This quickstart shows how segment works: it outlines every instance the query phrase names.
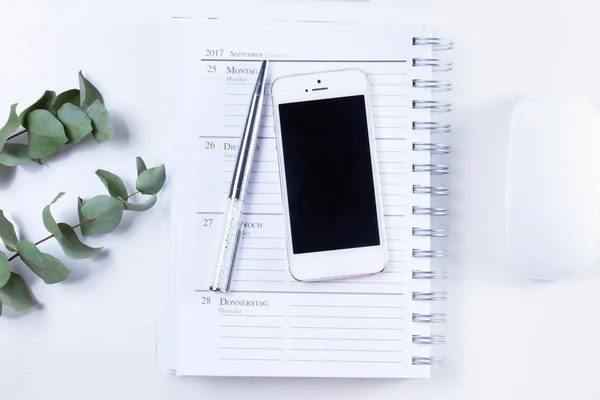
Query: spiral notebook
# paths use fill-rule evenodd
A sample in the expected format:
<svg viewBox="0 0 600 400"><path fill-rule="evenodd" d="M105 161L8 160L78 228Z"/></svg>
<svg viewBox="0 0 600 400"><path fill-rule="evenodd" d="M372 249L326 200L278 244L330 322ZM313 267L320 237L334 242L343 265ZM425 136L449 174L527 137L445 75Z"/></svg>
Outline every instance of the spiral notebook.
<svg viewBox="0 0 600 400"><path fill-rule="evenodd" d="M433 74L450 70L452 63L434 54L451 48L451 43L433 36L429 28L422 25L319 22L245 22L216 20L176 19L179 51L172 61L179 82L176 167L172 182L172 230L174 266L165 279L172 284L158 345L159 364L179 375L398 378L428 377L433 366L443 363L431 348L444 343L444 337L433 333L433 325L445 322L446 315L432 310L432 301L445 299L446 293L432 284L447 277L445 271L432 268L432 259L446 256L443 250L436 248L435 237L447 235L445 229L433 229L432 219L447 215L447 209L432 205L432 197L447 195L448 188L432 184L432 175L445 175L449 168L435 159L449 152L449 147L436 141L451 131L449 123L433 121L434 113L450 111L450 103L433 99L434 91L450 90L450 84ZM383 272L372 276L317 283L296 282L287 269L283 213L275 146L270 84L279 75L353 67L366 71L370 84L390 262ZM224 220L223 207L256 74L258 61L266 56L271 62L257 151L245 205L243 226L229 294L208 292Z"/></svg>

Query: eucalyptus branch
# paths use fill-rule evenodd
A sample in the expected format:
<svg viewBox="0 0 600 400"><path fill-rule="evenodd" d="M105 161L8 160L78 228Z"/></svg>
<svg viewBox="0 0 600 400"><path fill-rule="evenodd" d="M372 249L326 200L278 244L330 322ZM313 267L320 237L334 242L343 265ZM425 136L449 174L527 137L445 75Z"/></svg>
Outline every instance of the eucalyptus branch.
<svg viewBox="0 0 600 400"><path fill-rule="evenodd" d="M17 104L12 105L9 114L8 120L4 126L0 128L0 165L11 167L31 161L37 162L58 152L63 146L80 142L90 133L99 144L114 138L114 128L108 111L105 107L103 97L96 87L87 80L80 71L79 76L79 89L71 89L56 95L55 91L47 91L33 104L17 115ZM7 142L24 134L28 136L27 144L7 143Z"/></svg>
<svg viewBox="0 0 600 400"><path fill-rule="evenodd" d="M93 222L107 213L112 210L110 210L101 214L95 218L86 220L77 224L73 226L69 226L65 228L60 230L60 233L64 233L73 230L82 226ZM35 246L38 246L46 241L55 237L55 234L51 234L40 240L34 243ZM18 252L17 252L8 259L9 262L21 256ZM137 191L127 196L124 200L127 200L133 196L140 193L140 191Z"/></svg>
<svg viewBox="0 0 600 400"><path fill-rule="evenodd" d="M77 205L79 218L79 224L72 225L56 221L51 212L51 206L65 194L60 192L49 205L45 207L42 213L43 223L50 235L34 243L18 238L13 225L0 210L0 237L9 251L16 252L9 258L5 253L0 251L0 311L3 304L17 311L21 311L31 307L35 304L26 283L21 276L10 269L10 262L18 258L46 283L51 284L66 280L71 271L56 257L40 251L37 246L53 238L57 240L66 256L72 259L83 259L91 257L103 249L90 247L80 240L75 230L79 228L84 237L100 235L111 232L119 225L124 211L145 211L153 207L157 200L156 194L160 192L166 179L166 173L164 165L148 169L142 159L138 157L137 162L138 175L136 183L136 191L129 195L121 178L110 172L100 169L95 171L110 195L99 195L85 201L78 197ZM129 199L138 194L151 196L143 203L139 204L129 203Z"/></svg>
<svg viewBox="0 0 600 400"><path fill-rule="evenodd" d="M24 133L28 132L26 131L28 130L24 129L20 131L7 138L6 141L8 141L17 137Z"/></svg>

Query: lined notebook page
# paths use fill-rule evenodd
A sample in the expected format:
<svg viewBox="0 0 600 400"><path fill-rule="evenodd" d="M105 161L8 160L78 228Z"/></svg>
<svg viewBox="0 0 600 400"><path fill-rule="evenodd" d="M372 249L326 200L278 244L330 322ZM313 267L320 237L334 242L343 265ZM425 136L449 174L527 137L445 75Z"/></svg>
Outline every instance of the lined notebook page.
<svg viewBox="0 0 600 400"><path fill-rule="evenodd" d="M411 150L414 134L411 123L420 116L412 108L412 78L428 79L428 71L416 71L412 64L413 56L427 56L427 50L412 47L412 37L426 34L421 26L410 30L393 26L364 26L322 23L271 23L249 24L214 21L180 20L185 52L180 76L184 85L179 100L182 104L177 139L180 143L173 193L177 280L176 339L177 374L186 375L390 377L429 376L428 367L411 365L411 356L426 354L423 350L415 351L411 339L413 334L427 334L428 326L414 326L412 312L428 312L428 304L412 301L412 291L427 291L429 283L412 280L412 269L428 269L428 261L412 259L412 248L428 248L427 239L416 245L411 230L415 223L411 210L413 205L428 206L427 199L414 199L412 184L428 184L428 178L412 174L412 162L428 162L428 156L420 154L416 157ZM359 67L368 75L374 107L373 111L389 253L389 262L384 272L373 276L317 283L303 283L294 280L288 272L282 201L275 144L271 84L279 75ZM258 144L245 206L242 231L229 294L216 294L207 290L212 276L222 231L226 193L230 184L249 101L261 58L268 56L271 60ZM429 228L428 217L419 217L419 227ZM424 120L428 120L426 111L420 111ZM420 142L428 141L421 131Z"/></svg>

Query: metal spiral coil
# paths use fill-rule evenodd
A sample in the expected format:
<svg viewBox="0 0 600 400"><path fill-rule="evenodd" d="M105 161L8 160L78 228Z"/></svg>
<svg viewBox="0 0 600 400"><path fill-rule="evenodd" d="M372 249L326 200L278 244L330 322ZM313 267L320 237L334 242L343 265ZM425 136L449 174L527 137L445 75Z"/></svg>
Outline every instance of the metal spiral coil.
<svg viewBox="0 0 600 400"><path fill-rule="evenodd" d="M452 83L448 81L418 79L414 79L412 84L413 88L432 89L436 91L448 91L452 90Z"/></svg>
<svg viewBox="0 0 600 400"><path fill-rule="evenodd" d="M438 292L413 292L412 295L412 300L419 301L442 301L447 300L447 294L446 292L442 292L436 291Z"/></svg>
<svg viewBox="0 0 600 400"><path fill-rule="evenodd" d="M431 113L446 113L452 111L452 106L450 102L430 99L412 100L412 109L427 111ZM433 121L412 121L412 131L423 131L427 134L446 134L451 132L452 128L449 123ZM453 70L453 63L449 60L438 58L417 58L412 59L412 66L417 67L428 67L435 72L444 72ZM412 88L430 90L430 93L452 91L452 82L433 79L412 79ZM443 51L452 49L453 45L452 41L437 37L413 37L413 46L430 46L433 51ZM430 143L423 138L424 142L412 142L412 150L416 152L427 152L431 155L444 155L450 153L450 146L438 143ZM449 173L449 167L443 164L413 163L412 172L428 172L432 175L444 175ZM422 270L412 270L412 279L419 280L442 280L448 278L448 271L433 271L426 268ZM447 293L443 291L418 291L412 293L412 300L429 302L436 301L443 301L447 299ZM446 314L439 313L412 313L412 323L446 323ZM432 196L444 196L449 194L449 188L442 186L435 186L413 185L413 194L426 194ZM412 343L418 345L441 345L447 341L444 335L427 335L413 334ZM443 216L448 215L448 209L439 207L412 206L412 214L418 216ZM418 237L445 237L449 232L445 229L436 229L412 227L412 235ZM446 257L447 253L443 250L429 250L413 249L411 255L415 258L429 259ZM444 358L421 356L412 356L412 365L435 366L444 364Z"/></svg>
<svg viewBox="0 0 600 400"><path fill-rule="evenodd" d="M443 134L451 132L451 124L439 122L427 121L413 121L412 126L412 130L425 130L431 133L438 133Z"/></svg>
<svg viewBox="0 0 600 400"><path fill-rule="evenodd" d="M449 235L448 234L447 230L443 229L432 229L416 228L412 228L412 235L414 236L429 237L446 237Z"/></svg>
<svg viewBox="0 0 600 400"><path fill-rule="evenodd" d="M448 271L429 271L413 270L412 273L412 278L415 279L428 279L432 280L447 279L448 275Z"/></svg>
<svg viewBox="0 0 600 400"><path fill-rule="evenodd" d="M418 67L432 67L433 71L445 72L453 70L453 63L448 60L436 58L413 58L413 66Z"/></svg>
<svg viewBox="0 0 600 400"><path fill-rule="evenodd" d="M451 102L432 100L413 100L412 105L412 109L426 109L430 110L434 112L451 112Z"/></svg>
<svg viewBox="0 0 600 400"><path fill-rule="evenodd" d="M417 323L445 323L446 321L446 314L442 313L435 313L427 314L417 313L413 313L412 316L412 322Z"/></svg>
<svg viewBox="0 0 600 400"><path fill-rule="evenodd" d="M444 359L437 357L425 357L413 356L412 359L412 365L436 366L443 366L444 364Z"/></svg>
<svg viewBox="0 0 600 400"><path fill-rule="evenodd" d="M450 146L442 144L434 143L421 143L417 142L412 144L413 151L428 151L432 154L440 155L441 154L450 154Z"/></svg>
<svg viewBox="0 0 600 400"><path fill-rule="evenodd" d="M446 252L443 250L427 250L413 249L412 254L413 258L443 258L447 256Z"/></svg>
<svg viewBox="0 0 600 400"><path fill-rule="evenodd" d="M429 207L413 206L412 210L412 214L415 215L441 216L445 216L448 215L448 210L447 208L435 207Z"/></svg>
<svg viewBox="0 0 600 400"><path fill-rule="evenodd" d="M449 190L447 187L439 186L429 186L417 185L413 185L413 193L416 194L429 194L432 196L444 196L449 194Z"/></svg>
<svg viewBox="0 0 600 400"><path fill-rule="evenodd" d="M412 343L414 344L437 345L441 344L445 344L445 336L441 335L433 335L429 336L419 335L413 335L412 338Z"/></svg>
<svg viewBox="0 0 600 400"><path fill-rule="evenodd" d="M449 167L445 165L441 164L423 164L417 163L413 164L412 171L415 172L429 172L433 175L443 175L448 174Z"/></svg>
<svg viewBox="0 0 600 400"><path fill-rule="evenodd" d="M434 51L445 51L453 49L453 42L449 40L443 38L435 37L413 37L413 45L431 45Z"/></svg>

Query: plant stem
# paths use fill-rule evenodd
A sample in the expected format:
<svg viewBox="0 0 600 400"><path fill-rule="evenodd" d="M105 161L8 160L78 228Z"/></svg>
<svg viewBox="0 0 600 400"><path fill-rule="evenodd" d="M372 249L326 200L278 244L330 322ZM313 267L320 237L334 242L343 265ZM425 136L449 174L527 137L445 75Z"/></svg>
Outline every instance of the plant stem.
<svg viewBox="0 0 600 400"><path fill-rule="evenodd" d="M28 131L25 129L22 130L14 134L6 139L7 141L19 136L24 133Z"/></svg>
<svg viewBox="0 0 600 400"><path fill-rule="evenodd" d="M98 218L112 210L107 210L105 213L101 214L95 218L84 221L76 225L61 230L61 234L62 233L73 230L77 228L90 223L94 221ZM36 246L56 236L52 234L34 243ZM17 252L7 260L10 262L21 255ZM126 200L135 195L141 193L137 191L127 196L125 199Z"/></svg>
<svg viewBox="0 0 600 400"><path fill-rule="evenodd" d="M140 193L140 191L137 191L127 196L124 200L127 200L133 196Z"/></svg>

